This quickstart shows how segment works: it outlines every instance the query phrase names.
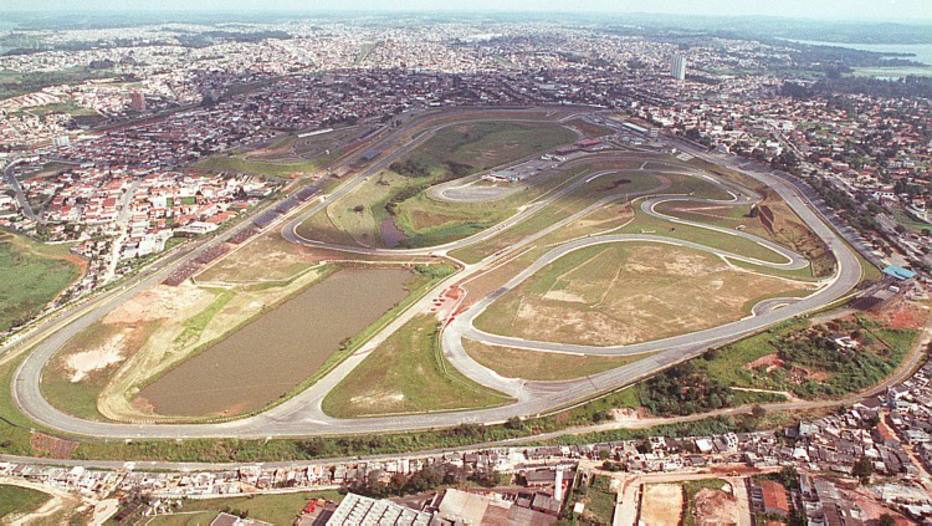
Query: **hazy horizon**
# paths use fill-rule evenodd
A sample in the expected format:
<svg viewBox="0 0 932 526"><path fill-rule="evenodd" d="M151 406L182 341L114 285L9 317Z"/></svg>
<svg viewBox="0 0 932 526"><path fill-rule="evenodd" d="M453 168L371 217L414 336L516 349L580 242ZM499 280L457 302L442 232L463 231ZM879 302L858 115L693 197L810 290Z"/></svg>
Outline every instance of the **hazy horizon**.
<svg viewBox="0 0 932 526"><path fill-rule="evenodd" d="M163 0L157 4L135 0L84 0L78 8L73 2L58 0L33 0L26 9L0 7L0 12L18 13L72 13L79 12L96 14L110 12L214 12L218 13L257 12L379 12L442 13L446 12L493 13L525 12L532 13L603 13L616 15L641 14L728 17L758 16L843 22L879 21L923 24L932 23L932 2L925 0L784 0L780 2L750 2L738 0L707 0L700 3L687 0L669 0L656 3L646 9L643 2L631 0L578 0L571 4L554 0L475 0L466 6L439 5L429 0L322 0L311 3L299 0L279 0L271 3L254 0L208 0L196 3L180 0Z"/></svg>

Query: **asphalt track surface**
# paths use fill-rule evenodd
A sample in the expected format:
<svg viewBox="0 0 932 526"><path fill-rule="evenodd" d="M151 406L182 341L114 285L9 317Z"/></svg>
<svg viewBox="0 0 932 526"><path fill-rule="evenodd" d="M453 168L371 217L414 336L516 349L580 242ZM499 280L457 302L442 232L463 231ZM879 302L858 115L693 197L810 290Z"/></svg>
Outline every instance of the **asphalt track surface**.
<svg viewBox="0 0 932 526"><path fill-rule="evenodd" d="M321 400L383 341L409 320L428 311L434 297L449 286L486 269L500 254L494 255L451 276L405 311L363 346L307 390L260 414L228 422L205 424L134 424L88 421L64 413L51 406L42 396L38 385L43 365L71 336L98 319L143 288L162 278L160 273L106 300L38 344L14 374L13 393L17 404L23 412L42 425L71 434L111 438L171 438L226 437L255 438L407 431L450 426L465 422L498 423L514 416L531 416L546 413L640 380L666 367L698 355L709 348L731 342L779 322L822 307L846 295L860 281L860 261L843 240L821 220L814 208L788 183L770 173L744 172L774 189L832 251L837 263L835 274L820 289L804 299L787 300L762 302L751 316L729 324L680 336L624 346L604 347L529 341L481 333L472 326L471 320L504 292L499 290L477 302L447 325L441 336L444 355L458 369L476 382L509 394L516 402L499 407L455 412L336 420L321 411ZM622 355L657 352L626 366L576 380L560 382L531 382L503 377L471 360L462 347L463 337L538 351L581 354ZM577 180L552 195L526 207L503 224L454 243L424 249L404 250L335 246L302 238L296 234L296 225L352 190L368 177L415 148L430 133L422 133L356 176L297 218L286 222L282 233L292 242L357 253L395 255L404 254L433 255L466 246L489 238L518 223L594 177ZM595 244L638 241L671 243L704 250L726 258L748 258L683 241L638 234L615 234L576 239L553 249L507 284L513 287L542 267L567 253ZM635 198L636 194L615 194L598 200L582 210L516 243L510 250L516 250L615 200ZM787 260L779 263L755 261L756 264L778 268L799 268L799 256L779 246L770 246ZM664 199L684 199L686 195L656 196L641 203L644 211L654 215L653 206ZM718 180L714 181L735 196L733 203L754 197L733 192L735 186ZM713 179L681 165L675 172ZM765 246L767 241L742 233Z"/></svg>

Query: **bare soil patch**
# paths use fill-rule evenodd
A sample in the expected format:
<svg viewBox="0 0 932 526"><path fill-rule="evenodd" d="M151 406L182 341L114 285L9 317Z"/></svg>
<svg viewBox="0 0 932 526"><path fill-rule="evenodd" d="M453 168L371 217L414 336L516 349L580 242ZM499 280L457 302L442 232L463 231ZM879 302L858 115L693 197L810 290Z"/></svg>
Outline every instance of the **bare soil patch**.
<svg viewBox="0 0 932 526"><path fill-rule="evenodd" d="M679 526L683 505L683 492L680 484L648 484L643 488L640 513L640 519L643 523L653 526Z"/></svg>
<svg viewBox="0 0 932 526"><path fill-rule="evenodd" d="M34 432L31 437L31 448L36 452L52 458L63 459L71 459L73 453L78 447L78 442L64 439L56 437L39 432Z"/></svg>
<svg viewBox="0 0 932 526"><path fill-rule="evenodd" d="M210 293L190 283L184 283L176 287L172 287L160 284L144 290L107 315L102 321L105 324L117 325L122 324L134 324L168 318L175 318L185 309L210 297Z"/></svg>
<svg viewBox="0 0 932 526"><path fill-rule="evenodd" d="M920 329L924 327L930 315L929 309L925 308L921 305L906 300L899 297L874 310L870 311L868 316L882 323L886 326L897 329Z"/></svg>
<svg viewBox="0 0 932 526"><path fill-rule="evenodd" d="M477 327L489 332L538 340L599 345L626 344L671 336L715 326L741 318L758 299L792 293L807 286L772 277L735 270L715 256L686 248L655 244L619 243L588 248L566 255L540 271L491 305L476 321Z"/></svg>
<svg viewBox="0 0 932 526"><path fill-rule="evenodd" d="M703 488L695 494L695 505L693 511L695 518L695 525L700 526L708 526L731 525L737 524L738 512L736 497L723 491L707 488Z"/></svg>

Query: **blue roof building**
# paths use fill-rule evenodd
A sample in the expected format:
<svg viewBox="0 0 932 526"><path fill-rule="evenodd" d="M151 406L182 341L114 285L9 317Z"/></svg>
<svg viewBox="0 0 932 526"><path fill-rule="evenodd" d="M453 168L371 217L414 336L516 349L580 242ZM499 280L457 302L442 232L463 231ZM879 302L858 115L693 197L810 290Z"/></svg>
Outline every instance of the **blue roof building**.
<svg viewBox="0 0 932 526"><path fill-rule="evenodd" d="M899 266L894 265L890 265L883 269L883 273L895 278L901 281L909 280L916 276L916 272L909 270Z"/></svg>

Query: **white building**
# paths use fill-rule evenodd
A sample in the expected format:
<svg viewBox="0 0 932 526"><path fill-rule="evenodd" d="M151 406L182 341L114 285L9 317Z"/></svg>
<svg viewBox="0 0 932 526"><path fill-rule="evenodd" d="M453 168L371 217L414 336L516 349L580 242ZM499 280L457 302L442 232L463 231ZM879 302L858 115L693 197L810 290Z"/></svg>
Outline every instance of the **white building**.
<svg viewBox="0 0 932 526"><path fill-rule="evenodd" d="M678 80L685 80L686 74L686 58L681 54L678 53L673 55L671 62L671 76Z"/></svg>

